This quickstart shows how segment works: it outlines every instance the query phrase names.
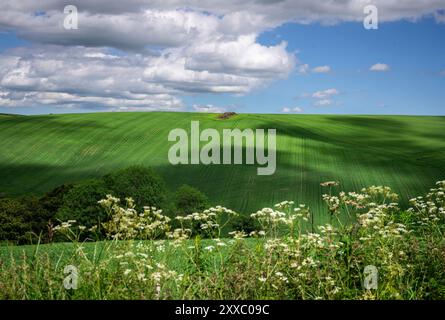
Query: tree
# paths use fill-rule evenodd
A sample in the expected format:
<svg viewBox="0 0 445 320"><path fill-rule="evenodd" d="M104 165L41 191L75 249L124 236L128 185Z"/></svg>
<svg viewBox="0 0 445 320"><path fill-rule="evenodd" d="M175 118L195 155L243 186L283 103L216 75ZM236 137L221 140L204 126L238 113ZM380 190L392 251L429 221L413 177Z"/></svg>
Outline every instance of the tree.
<svg viewBox="0 0 445 320"><path fill-rule="evenodd" d="M109 217L98 203L98 201L105 198L107 194L111 193L102 180L94 179L87 180L74 185L63 198L63 203L56 215L56 219L61 221L74 220L80 225L90 228L101 223L106 221ZM85 235L89 235L87 232Z"/></svg>
<svg viewBox="0 0 445 320"><path fill-rule="evenodd" d="M182 185L176 192L175 199L175 203L176 209L178 214L183 215L192 214L190 213L199 212L205 210L208 206L208 198L202 192L195 188L188 185Z"/></svg>
<svg viewBox="0 0 445 320"><path fill-rule="evenodd" d="M128 197L133 198L137 210L142 210L144 206L153 206L160 209L164 209L167 204L167 192L164 180L150 168L139 166L134 166L111 173L103 177L106 187L111 190L111 194L119 198L123 201Z"/></svg>
<svg viewBox="0 0 445 320"><path fill-rule="evenodd" d="M6 198L0 199L0 240L12 241L21 244L29 243L37 240L46 226L47 221L44 211L39 204L38 198L32 197L28 197L26 198L12 199Z"/></svg>

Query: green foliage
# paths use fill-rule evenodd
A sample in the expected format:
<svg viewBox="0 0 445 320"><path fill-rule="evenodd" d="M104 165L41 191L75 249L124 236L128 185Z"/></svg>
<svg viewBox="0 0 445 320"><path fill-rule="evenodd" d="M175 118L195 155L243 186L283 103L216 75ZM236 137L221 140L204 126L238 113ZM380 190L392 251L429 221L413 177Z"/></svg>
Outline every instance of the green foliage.
<svg viewBox="0 0 445 320"><path fill-rule="evenodd" d="M188 185L183 185L176 191L175 198L175 205L177 212L177 214L182 215L186 215L202 211L209 206L208 199L206 195L197 189Z"/></svg>
<svg viewBox="0 0 445 320"><path fill-rule="evenodd" d="M30 230L29 228L24 222L20 215L20 213L26 210L26 207L19 201L12 199L0 199L0 240L17 240Z"/></svg>
<svg viewBox="0 0 445 320"><path fill-rule="evenodd" d="M71 243L36 246L0 248L0 287L0 299L250 299L445 299L445 242L443 236L445 229L445 181L440 181L426 196L411 199L412 206L403 214L394 199L398 197L390 188L375 186L356 192L331 192L322 196L327 205L325 213L333 221L310 232L303 226L311 223L309 208L303 204L295 205L294 201L284 201L250 215L262 227L249 235L244 232L232 232L233 239L219 237L227 214L236 215L228 209L219 206L185 216L177 216L182 226L170 232L169 221L160 211L137 212L130 199L122 208L119 199L110 196L100 202L113 218L107 228L108 236L115 241L88 243L79 242L79 237L74 237ZM63 268L69 264L78 267L81 284L77 290L65 290L60 288L64 277ZM218 230L212 239L204 239L190 232L188 224L197 220L202 230ZM74 223L64 222L57 229L64 233L72 231L72 236L82 229ZM338 218L342 212L355 217L355 221L344 223ZM370 282L368 269L377 270L376 279ZM163 231L170 240L155 240ZM141 232L146 233L145 241L138 241Z"/></svg>
<svg viewBox="0 0 445 320"><path fill-rule="evenodd" d="M0 200L0 240L16 242L20 244L36 242L39 237L41 232L46 229L48 219L46 211L41 207L37 198L33 197L27 197L29 198L12 199L4 198Z"/></svg>
<svg viewBox="0 0 445 320"><path fill-rule="evenodd" d="M39 199L39 201L43 209L47 211L50 215L54 215L62 206L64 203L64 198L67 193L72 190L73 186L72 184L64 184L59 186L48 192L45 195Z"/></svg>
<svg viewBox="0 0 445 320"><path fill-rule="evenodd" d="M55 214L63 204L63 198L72 187L71 185L62 185L47 193L42 198L32 197L25 197L14 199L4 198L0 199L0 240L13 241L21 244L32 243L37 241L46 242L51 242L53 239L53 234L51 230Z"/></svg>
<svg viewBox="0 0 445 320"><path fill-rule="evenodd" d="M247 215L239 215L235 217L231 223L231 229L234 230L243 230L248 234L260 228L260 226L258 222Z"/></svg>
<svg viewBox="0 0 445 320"><path fill-rule="evenodd" d="M127 196L133 199L137 209L141 210L145 206L153 206L159 208L163 208L167 205L166 201L167 197L167 192L164 180L150 168L139 166L134 166L105 175L103 179L107 187L113 195L119 197L123 202Z"/></svg>
<svg viewBox="0 0 445 320"><path fill-rule="evenodd" d="M63 198L63 204L57 212L55 218L62 221L70 220L74 220L81 225L90 228L103 222L108 219L107 215L98 202L100 200L106 197L106 195L110 193L110 191L102 180L91 179L79 183L73 186Z"/></svg>

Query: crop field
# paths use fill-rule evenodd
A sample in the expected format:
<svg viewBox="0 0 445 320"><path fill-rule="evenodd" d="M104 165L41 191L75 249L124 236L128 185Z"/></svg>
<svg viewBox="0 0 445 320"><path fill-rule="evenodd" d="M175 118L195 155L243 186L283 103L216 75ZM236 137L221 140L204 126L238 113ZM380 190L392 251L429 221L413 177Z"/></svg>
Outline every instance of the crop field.
<svg viewBox="0 0 445 320"><path fill-rule="evenodd" d="M445 176L445 117L385 116L295 115L241 114L222 120L213 114L152 112L148 113L105 113L28 116L0 115L0 192L2 196L17 196L29 194L41 194L61 184L99 176L120 168L136 164L153 167L167 182L169 188L173 189L185 183L196 187L206 193L213 204L220 204L243 213L248 213L284 200L303 202L310 206L316 214L321 211L323 204L320 196L323 192L320 182L331 180L339 180L342 190L358 191L363 187L373 185L388 185L402 197L402 205L410 197L424 193L436 181ZM169 130L181 127L189 131L191 120L199 120L201 129L214 128L220 130L224 128L252 128L277 129L277 163L275 175L257 176L256 165L170 165L166 154L173 143L167 140Z"/></svg>

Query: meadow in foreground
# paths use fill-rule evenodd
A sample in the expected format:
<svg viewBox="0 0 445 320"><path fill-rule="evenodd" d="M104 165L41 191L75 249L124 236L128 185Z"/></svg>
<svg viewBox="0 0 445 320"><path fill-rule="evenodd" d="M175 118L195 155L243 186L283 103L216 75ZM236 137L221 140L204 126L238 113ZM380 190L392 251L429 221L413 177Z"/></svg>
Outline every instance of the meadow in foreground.
<svg viewBox="0 0 445 320"><path fill-rule="evenodd" d="M257 231L234 230L230 232L231 238L222 238L222 232L236 212L219 206L171 220L154 207L146 207L139 213L130 198L123 204L116 198L109 196L100 202L110 217L109 221L88 230L74 221L63 222L56 229L69 239L71 243L65 243L20 247L3 247L0 252L0 299L445 299L445 244L443 236L445 219L444 202L445 181L440 181L426 196L410 199L410 209L403 211L397 205L398 196L388 187L369 187L357 192L334 192L338 183L328 182L321 185L329 190L323 195L330 223L314 227L311 212L307 206L285 201L252 214ZM93 234L102 227L110 241L96 242L79 241L86 232ZM372 287L366 286L368 265L378 270L378 280ZM73 275L67 265L73 265L78 283L73 287ZM349 224L338 218L341 212L351 218Z"/></svg>

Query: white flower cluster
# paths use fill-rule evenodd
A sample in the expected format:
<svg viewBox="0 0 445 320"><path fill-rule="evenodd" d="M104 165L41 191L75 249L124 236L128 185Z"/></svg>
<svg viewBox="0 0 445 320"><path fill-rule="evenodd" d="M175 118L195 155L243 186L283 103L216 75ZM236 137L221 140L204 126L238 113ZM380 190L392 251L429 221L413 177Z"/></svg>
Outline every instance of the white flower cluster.
<svg viewBox="0 0 445 320"><path fill-rule="evenodd" d="M198 229L207 235L211 237L219 236L221 234L221 230L228 224L231 218L238 215L235 211L222 206L215 206L217 207L212 207L201 212L197 212L184 216L177 216L176 218L181 224L182 229L185 229L184 225L186 224L189 228L186 230L192 230L197 225Z"/></svg>
<svg viewBox="0 0 445 320"><path fill-rule="evenodd" d="M332 196L327 194L323 194L322 197L322 198L326 203L328 205L329 211L332 214L336 214L339 212L340 208L340 199L336 196Z"/></svg>
<svg viewBox="0 0 445 320"><path fill-rule="evenodd" d="M403 234L408 233L408 231L405 225L401 223L397 223L392 220L390 214L393 210L397 209L397 203L391 203L387 205L385 204L377 205L371 209L367 212L358 216L358 221L361 227L364 234L360 238L361 241L366 241L379 236L383 238L401 238Z"/></svg>
<svg viewBox="0 0 445 320"><path fill-rule="evenodd" d="M76 220L67 220L69 221L63 222L59 225L55 226L53 229L54 231L58 231L60 232L64 230L70 229L76 222Z"/></svg>
<svg viewBox="0 0 445 320"><path fill-rule="evenodd" d="M274 205L275 209L271 208L264 208L256 212L251 214L250 217L257 220L263 229L264 230L252 233L253 236L259 235L263 235L278 236L280 226L287 226L291 228L292 233L296 223L298 223L298 218L304 221L308 221L310 214L309 209L303 204L301 204L297 207L292 210L294 203L293 201L284 201Z"/></svg>
<svg viewBox="0 0 445 320"><path fill-rule="evenodd" d="M135 209L134 201L130 198L126 198L126 208L119 206L120 200L110 195L107 195L106 199L100 200L99 202L106 211L110 217L110 220L104 223L103 226L109 237L116 240L141 239L154 239L166 233L169 229L170 218L162 214L162 210L151 207L144 207L144 212L138 213Z"/></svg>
<svg viewBox="0 0 445 320"><path fill-rule="evenodd" d="M416 198L410 199L410 204L413 206L407 210L410 212L414 212L417 218L417 223L422 226L426 226L430 223L436 224L440 222L445 220L445 180L436 182L436 188L432 188L428 194L424 197L420 196Z"/></svg>

